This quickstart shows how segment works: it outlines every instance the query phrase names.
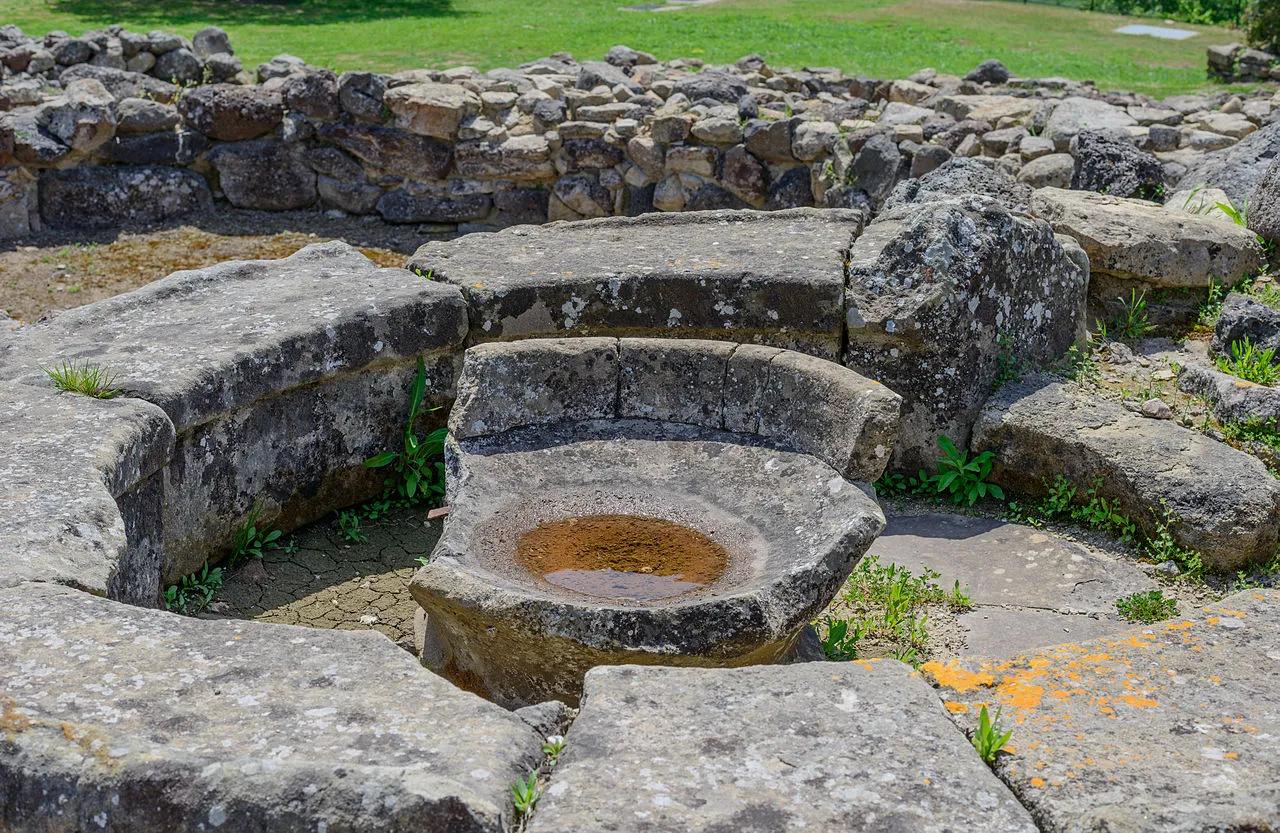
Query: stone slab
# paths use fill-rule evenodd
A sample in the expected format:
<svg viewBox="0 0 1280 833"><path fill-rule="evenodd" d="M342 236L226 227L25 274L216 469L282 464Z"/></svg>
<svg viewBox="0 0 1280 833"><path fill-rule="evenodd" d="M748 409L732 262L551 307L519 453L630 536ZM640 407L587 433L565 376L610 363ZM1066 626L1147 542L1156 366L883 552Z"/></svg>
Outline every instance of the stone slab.
<svg viewBox="0 0 1280 833"><path fill-rule="evenodd" d="M166 833L220 829L262 833L286 830L419 830L437 833L501 833L511 820L509 785L540 762L540 738L518 717L461 690L421 668L413 658L378 633L330 631L239 621L205 621L124 605L56 586L26 584L0 591L0 821L4 829L30 829L32 819L44 819L44 829L103 830L113 833Z"/></svg>
<svg viewBox="0 0 1280 833"><path fill-rule="evenodd" d="M1156 584L1132 563L1102 556L1044 530L990 519L946 514L894 515L870 551L884 563L891 562L920 573L926 568L941 574L940 585L949 589L956 580L977 605L1008 605L1072 613L1115 614L1114 600L1132 592L1157 588Z"/></svg>
<svg viewBox="0 0 1280 833"><path fill-rule="evenodd" d="M160 531L153 518L159 508L159 494L150 494L146 483L168 460L174 444L174 429L162 411L153 405L134 399L97 400L74 394L53 392L15 383L0 383L0 588L31 581L54 582L144 605L156 605L159 595L161 550Z"/></svg>
<svg viewBox="0 0 1280 833"><path fill-rule="evenodd" d="M278 261L230 261L200 270L179 272L127 294L63 312L46 323L25 327L0 342L0 378L47 385L38 366L66 360L93 361L117 373L125 393L156 403L167 412L180 433L211 418L288 389L349 373L365 366L444 349L460 343L467 330L461 295L455 288L426 281L403 269L382 269L352 247L340 242L314 244Z"/></svg>
<svg viewBox="0 0 1280 833"><path fill-rule="evenodd" d="M1280 420L1280 390L1245 380L1202 365L1188 364L1181 368L1178 377L1179 388L1188 393L1204 398L1219 418L1233 423L1264 422L1268 420Z"/></svg>
<svg viewBox="0 0 1280 833"><path fill-rule="evenodd" d="M408 267L460 288L468 299L472 342L555 335L657 336L715 338L765 343L835 359L841 343L845 252L863 220L860 211L797 209L777 212L725 211L603 219L511 229L423 245L409 261Z"/></svg>
<svg viewBox="0 0 1280 833"><path fill-rule="evenodd" d="M1131 630L1125 634L1023 654L1008 660L980 659L927 664L922 668L939 688L959 724L972 727L980 704L1000 705L1006 725L1013 729L1012 754L1000 756L996 769L1035 816L1044 833L1080 833L1098 830L1192 833L1275 829L1280 815L1280 591L1244 591L1173 621Z"/></svg>
<svg viewBox="0 0 1280 833"><path fill-rule="evenodd" d="M1035 376L1001 388L985 406L974 428L973 450L994 452L995 458L991 479L1008 489L1031 496L1044 495L1059 475L1078 487L1077 500L1097 480L1099 496L1111 501L1149 535L1166 509L1176 518L1169 527L1179 545L1199 551L1210 569L1232 571L1274 558L1280 529L1280 484L1259 460L1201 433L1167 420L1149 419L1048 376Z"/></svg>
<svg viewBox="0 0 1280 833"><path fill-rule="evenodd" d="M965 737L951 724L935 694L908 666L888 660L839 664L820 663L728 670L615 667L596 668L587 675L585 700L548 789L529 828L530 833L633 833L842 831L849 833L988 831L1027 833L1037 830L1029 815L980 760Z"/></svg>
<svg viewBox="0 0 1280 833"><path fill-rule="evenodd" d="M1131 629L1132 625L1114 618L1064 613L1035 609L1012 609L982 606L958 616L958 623L965 629L966 655L1003 658L1036 649L1107 636Z"/></svg>

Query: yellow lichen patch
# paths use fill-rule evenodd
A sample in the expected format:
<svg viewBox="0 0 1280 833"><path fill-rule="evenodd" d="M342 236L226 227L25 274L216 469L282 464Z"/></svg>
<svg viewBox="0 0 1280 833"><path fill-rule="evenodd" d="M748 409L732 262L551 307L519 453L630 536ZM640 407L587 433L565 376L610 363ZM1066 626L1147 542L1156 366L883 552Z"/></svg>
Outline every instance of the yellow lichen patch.
<svg viewBox="0 0 1280 833"><path fill-rule="evenodd" d="M1022 711L1034 709L1038 707L1044 694L1044 688L1024 681L1015 679L1007 682L1002 682L998 689L998 696L1004 705Z"/></svg>
<svg viewBox="0 0 1280 833"><path fill-rule="evenodd" d="M882 658L870 658L864 659L854 660L854 662L862 667L866 670L871 670L876 663L880 662Z"/></svg>
<svg viewBox="0 0 1280 833"><path fill-rule="evenodd" d="M1210 625L1216 626L1221 621L1220 617L1212 616L1207 618L1206 622Z"/></svg>
<svg viewBox="0 0 1280 833"><path fill-rule="evenodd" d="M1165 631L1184 631L1189 629L1194 626L1194 622L1187 620L1176 623L1169 623L1165 625Z"/></svg>
<svg viewBox="0 0 1280 833"><path fill-rule="evenodd" d="M967 712L968 710L968 706L962 703L951 701L944 701L944 706L948 712L955 714Z"/></svg>
<svg viewBox="0 0 1280 833"><path fill-rule="evenodd" d="M927 662L920 666L920 670L933 680L934 684L952 689L959 693L965 693L976 690L981 687L991 687L994 683L994 678L991 673L981 672L971 672L961 668L957 660L950 660L945 663L936 661Z"/></svg>
<svg viewBox="0 0 1280 833"><path fill-rule="evenodd" d="M17 734L36 724L34 720L16 711L16 701L11 698L7 698L2 711L0 711L0 727L8 736L10 741L13 741Z"/></svg>
<svg viewBox="0 0 1280 833"><path fill-rule="evenodd" d="M1142 709L1160 706L1158 702L1152 699L1130 694L1119 695L1117 699L1135 708Z"/></svg>
<svg viewBox="0 0 1280 833"><path fill-rule="evenodd" d="M1038 788L1044 787L1046 783L1043 778L1036 777L1032 777L1029 782L1030 786Z"/></svg>

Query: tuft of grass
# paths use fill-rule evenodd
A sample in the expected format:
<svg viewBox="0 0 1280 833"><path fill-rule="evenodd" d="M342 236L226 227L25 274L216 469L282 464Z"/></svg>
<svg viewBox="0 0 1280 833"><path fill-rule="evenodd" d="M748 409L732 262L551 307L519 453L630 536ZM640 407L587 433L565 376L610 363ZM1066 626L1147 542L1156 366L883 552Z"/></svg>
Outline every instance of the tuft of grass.
<svg viewBox="0 0 1280 833"><path fill-rule="evenodd" d="M1147 310L1147 302L1145 293L1132 290L1129 298L1116 298L1120 305L1120 311L1107 322L1097 321L1096 326L1099 338L1104 339L1108 338L1123 342L1133 342L1145 337L1155 329L1150 322Z"/></svg>
<svg viewBox="0 0 1280 833"><path fill-rule="evenodd" d="M1001 708L998 708L994 719L990 718L986 705L983 705L979 714L978 725L974 731L972 738L973 745L983 761L990 764L995 761L998 754L1008 743L1012 736L1012 731L1004 731L1001 722Z"/></svg>
<svg viewBox="0 0 1280 833"><path fill-rule="evenodd" d="M1280 383L1280 369L1275 360L1276 349L1272 348L1264 349L1258 348L1247 336L1244 340L1232 342L1230 346L1230 356L1218 356L1216 365L1222 371L1257 384L1272 387Z"/></svg>
<svg viewBox="0 0 1280 833"><path fill-rule="evenodd" d="M430 410L425 408L426 371L423 359L419 357L417 361L417 371L411 387L409 412L403 432L401 450L382 452L364 461L364 466L371 468L391 468L396 474L384 480L387 490L384 496L396 491L401 499L411 502L423 499L435 501L445 494L445 476L443 458L443 451L447 428L438 428L420 439L415 429L415 421Z"/></svg>
<svg viewBox="0 0 1280 833"><path fill-rule="evenodd" d="M58 390L79 394L101 399L107 399L119 393L121 389L116 386L117 375L97 364L65 361L59 365L41 368Z"/></svg>
<svg viewBox="0 0 1280 833"><path fill-rule="evenodd" d="M1179 615L1179 610L1175 600L1164 596L1162 590L1151 590L1143 592L1135 592L1115 600L1116 608L1122 618L1129 622L1152 623L1164 620Z"/></svg>
<svg viewBox="0 0 1280 833"><path fill-rule="evenodd" d="M228 563L229 567L234 568L250 558L261 559L265 551L280 547L281 530L273 529L269 524L259 527L259 520L264 501L260 497L253 504L245 520L237 529Z"/></svg>

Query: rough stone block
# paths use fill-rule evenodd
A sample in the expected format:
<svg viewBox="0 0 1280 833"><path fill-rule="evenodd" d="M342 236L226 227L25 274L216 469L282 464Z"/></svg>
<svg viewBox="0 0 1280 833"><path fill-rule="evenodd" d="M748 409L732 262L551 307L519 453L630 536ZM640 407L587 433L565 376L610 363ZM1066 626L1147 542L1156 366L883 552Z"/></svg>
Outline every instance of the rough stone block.
<svg viewBox="0 0 1280 833"><path fill-rule="evenodd" d="M132 223L151 223L177 218L212 206L212 197L204 179L191 171L170 167L130 166L100 166L46 172L41 173L38 189L41 217L48 226L55 229L94 228L111 228Z"/></svg>
<svg viewBox="0 0 1280 833"><path fill-rule="evenodd" d="M0 591L0 685L6 744L0 754L0 828L26 830L34 820L56 818L65 829L169 833L219 829L243 831L416 829L436 833L503 833L511 822L509 784L538 764L541 739L517 716L461 690L429 672L382 635L372 632L327 631L242 621L206 621L114 603L65 588L28 584Z"/></svg>
<svg viewBox="0 0 1280 833"><path fill-rule="evenodd" d="M732 343L694 339L624 339L619 341L620 373L617 416L621 418L639 418L691 424L714 428L722 427L722 412L725 401L725 380L726 366L736 346Z"/></svg>
<svg viewBox="0 0 1280 833"><path fill-rule="evenodd" d="M1007 660L982 658L927 664L922 668L947 700L947 709L963 728L975 726L980 706L1001 707L1004 724L1013 729L1013 753L998 757L995 768L1048 833L1100 830L1199 833L1206 830L1264 830L1275 824L1280 776L1280 749L1272 738L1280 736L1280 667L1275 646L1280 642L1280 591L1250 590L1162 623L1131 629L1125 634L1026 653Z"/></svg>
<svg viewBox="0 0 1280 833"><path fill-rule="evenodd" d="M158 521L160 501L157 472L167 463L174 446L174 428L161 409L136 399L100 400L13 383L0 384L0 588L33 581L63 584L140 605L153 606L159 601L162 537Z"/></svg>
<svg viewBox="0 0 1280 833"><path fill-rule="evenodd" d="M467 350L449 423L451 435L459 439L488 436L525 426L616 417L619 367L617 340L610 338L580 338L576 339L546 339L478 345Z"/></svg>
<svg viewBox="0 0 1280 833"><path fill-rule="evenodd" d="M1050 377L1034 377L1002 387L984 408L974 428L973 449L996 454L992 480L1025 495L1043 495L1059 475L1084 490L1100 479L1097 495L1112 502L1148 534L1171 512L1170 528L1179 545L1198 551L1208 567L1231 571L1274 558L1280 530L1280 484L1258 459L1169 420L1147 419L1115 403L1097 399Z"/></svg>
<svg viewBox="0 0 1280 833"><path fill-rule="evenodd" d="M1032 833L1038 828L1011 792L983 764L963 734L954 727L933 690L903 663L874 661L842 664L818 663L730 670L621 667L596 668L587 675L583 707L569 734L552 782L530 827L531 833L585 833L602 829L602 813L607 813L608 829L622 833L682 833L686 831L845 831L852 833L975 831ZM622 811L615 797L629 791L635 797ZM637 772L645 773L646 790L635 791Z"/></svg>

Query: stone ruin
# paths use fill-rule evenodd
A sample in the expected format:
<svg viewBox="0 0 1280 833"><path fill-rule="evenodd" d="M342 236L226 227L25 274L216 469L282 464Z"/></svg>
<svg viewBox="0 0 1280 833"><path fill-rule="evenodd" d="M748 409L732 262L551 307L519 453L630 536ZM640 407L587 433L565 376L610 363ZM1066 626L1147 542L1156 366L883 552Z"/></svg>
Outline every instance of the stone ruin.
<svg viewBox="0 0 1280 833"><path fill-rule="evenodd" d="M515 72L332 77L284 61L277 82L185 90L176 111L131 95L86 105L127 32L105 33L80 61L28 63L11 87L63 85L60 95L11 110L0 122L31 119L37 130L15 135L12 212L27 222L131 220L133 199L93 201L99 179L136 175L136 163L98 153L129 135L164 138L239 124L221 103L241 100L260 131L157 166L190 187L199 202L236 193L218 158L297 159L293 172L331 206L313 159L351 162L351 185L379 191L371 206L476 201L475 218L446 220L450 231L492 231L425 243L403 268L380 268L344 243L313 244L285 260L222 263L15 329L0 341L0 827L13 830L509 830L516 822L509 786L545 766L547 735L569 739L528 830L1264 830L1277 824L1280 592L1248 589L1172 621L1016 654L928 663L814 661L803 627L851 571L885 522L868 482L933 463L938 435L995 455L994 482L1032 496L1057 474L1081 485L1101 476L1105 496L1144 524L1172 511L1171 536L1217 570L1234 571L1274 558L1280 533L1280 484L1261 458L1159 414L1090 396L1052 372L1119 293L1151 290L1160 321L1186 321L1191 298L1262 270L1260 235L1277 240L1278 133L1264 98L1144 102L1050 79L1021 83L987 64L968 81L924 73L907 82L872 82L822 70L775 73L755 58L696 73L623 49L599 66L556 57ZM410 588L427 613L421 660L498 702L470 694L377 634L185 617L158 609L162 588L221 558L255 506L286 532L380 494L381 477L362 462L396 443L420 360L426 379L425 429L448 424L450 516L441 542ZM671 598L601 602L513 571L514 539L557 520L643 514L677 523L728 554L702 585ZM1253 417L1277 406L1275 392L1190 363L1179 380L1222 412ZM1136 199L1152 182L1257 195L1250 231L1181 202ZM464 154L513 151L534 136L546 143L542 191L508 174L467 176ZM43 369L64 361L94 362L118 374L121 395L104 401L54 392ZM1215 352L1247 332L1260 343L1280 343L1278 314L1235 294L1218 321ZM964 735L988 702L1016 721L1015 751L986 767ZM730 161L759 165L761 188L726 210ZM318 80L332 119L269 101ZM441 146L451 153L442 167L421 156L397 175L375 154ZM58 139L64 112L103 115L112 136L92 149L93 117ZM143 134L113 133L132 107L168 125ZM496 219L520 189L544 194L536 212ZM362 153L324 144L341 130L381 137ZM64 211L57 190L73 179L88 184ZM26 166L35 140L61 167ZM634 142L662 158L652 171L631 156ZM1009 355L1019 358L1020 380L999 379ZM449 142L424 132L457 117ZM752 107L744 128L721 107ZM419 108L426 93L462 104ZM785 102L790 118L755 117Z"/></svg>

